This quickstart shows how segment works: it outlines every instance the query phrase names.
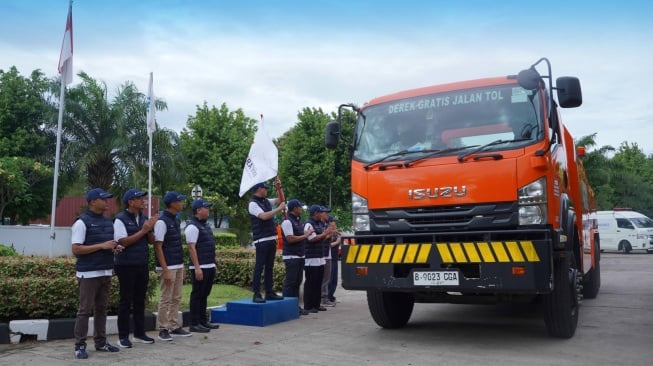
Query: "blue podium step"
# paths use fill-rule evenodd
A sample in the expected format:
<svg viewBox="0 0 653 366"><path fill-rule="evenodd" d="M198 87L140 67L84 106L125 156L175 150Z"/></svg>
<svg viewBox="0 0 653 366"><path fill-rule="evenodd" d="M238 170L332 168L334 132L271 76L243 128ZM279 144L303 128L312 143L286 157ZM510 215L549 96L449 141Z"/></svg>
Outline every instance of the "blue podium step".
<svg viewBox="0 0 653 366"><path fill-rule="evenodd" d="M251 298L231 301L227 302L225 307L211 309L210 314L211 322L256 326L264 326L289 320L299 318L298 312L299 306L298 298L288 297L282 300L272 301L268 301L264 303L254 303Z"/></svg>

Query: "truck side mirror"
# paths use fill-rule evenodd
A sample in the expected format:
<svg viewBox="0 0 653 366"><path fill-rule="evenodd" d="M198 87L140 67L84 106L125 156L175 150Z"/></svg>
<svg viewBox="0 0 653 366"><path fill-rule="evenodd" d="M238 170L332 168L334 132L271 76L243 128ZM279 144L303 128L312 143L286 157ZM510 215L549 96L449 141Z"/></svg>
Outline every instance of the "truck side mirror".
<svg viewBox="0 0 653 366"><path fill-rule="evenodd" d="M537 89L540 84L541 80L540 74L534 68L531 68L520 71L517 77L518 82L521 87L527 90L533 90Z"/></svg>
<svg viewBox="0 0 653 366"><path fill-rule="evenodd" d="M575 77L560 77L556 79L556 86L558 98L561 107L566 108L572 108L580 106L582 103L582 95L580 83L579 79Z"/></svg>
<svg viewBox="0 0 653 366"><path fill-rule="evenodd" d="M338 144L341 131L341 127L339 121L332 121L327 124L326 127L325 144L328 149L335 149Z"/></svg>

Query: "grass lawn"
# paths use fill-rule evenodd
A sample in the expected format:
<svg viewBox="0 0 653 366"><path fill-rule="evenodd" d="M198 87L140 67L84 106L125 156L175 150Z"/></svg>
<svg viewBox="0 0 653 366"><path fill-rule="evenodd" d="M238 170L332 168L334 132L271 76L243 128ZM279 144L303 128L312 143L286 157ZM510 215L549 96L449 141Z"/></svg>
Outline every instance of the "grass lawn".
<svg viewBox="0 0 653 366"><path fill-rule="evenodd" d="M214 284L210 295L207 300L207 306L209 307L226 304L227 301L247 298L251 298L252 294L251 290L237 286L229 285ZM192 285L188 284L183 286L182 296L180 306L180 311L189 311L189 302ZM157 311L158 302L160 295L160 287L157 287L151 303L147 310L152 312Z"/></svg>

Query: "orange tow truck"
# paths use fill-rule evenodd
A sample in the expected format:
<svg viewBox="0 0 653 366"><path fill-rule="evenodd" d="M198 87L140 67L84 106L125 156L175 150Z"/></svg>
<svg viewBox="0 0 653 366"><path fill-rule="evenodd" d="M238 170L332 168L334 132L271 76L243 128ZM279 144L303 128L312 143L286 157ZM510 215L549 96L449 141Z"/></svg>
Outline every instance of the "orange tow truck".
<svg viewBox="0 0 653 366"><path fill-rule="evenodd" d="M337 121L327 124L325 141L328 148L335 148L339 142L346 108L356 113L352 142L351 174L353 235L346 240L342 255L342 284L345 289L366 291L369 310L375 322L383 328L401 328L409 321L415 303L486 303L541 301L546 328L552 337L569 338L575 334L582 298L596 298L600 289L599 240L596 221L589 215L595 211L595 200L582 166L583 147L576 148L572 137L560 117L558 108L572 108L582 105L580 81L575 77L558 77L554 86L549 60L543 59L515 75L459 82L408 90L372 99L362 107L351 104L340 105ZM543 76L537 69L546 63L547 71Z"/></svg>

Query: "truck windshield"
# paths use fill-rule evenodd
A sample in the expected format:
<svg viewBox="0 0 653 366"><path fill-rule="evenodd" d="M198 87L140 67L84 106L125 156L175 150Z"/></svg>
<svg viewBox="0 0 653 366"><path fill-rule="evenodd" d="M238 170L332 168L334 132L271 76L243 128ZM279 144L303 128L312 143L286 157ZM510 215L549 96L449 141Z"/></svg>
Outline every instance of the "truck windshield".
<svg viewBox="0 0 653 366"><path fill-rule="evenodd" d="M467 147L484 145L497 140L511 141L509 143L488 147L488 150L517 148L544 138L542 123L540 101L536 91L526 90L516 85L510 84L426 95L382 103L365 108L357 121L354 159L369 163L401 151L413 151L412 158L438 150L442 150L443 155L459 153Z"/></svg>
<svg viewBox="0 0 653 366"><path fill-rule="evenodd" d="M643 217L639 218L632 218L630 219L636 227L641 228L653 228L653 220L647 217Z"/></svg>

